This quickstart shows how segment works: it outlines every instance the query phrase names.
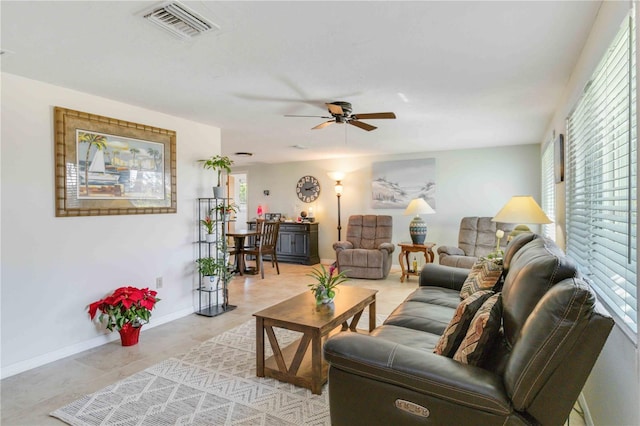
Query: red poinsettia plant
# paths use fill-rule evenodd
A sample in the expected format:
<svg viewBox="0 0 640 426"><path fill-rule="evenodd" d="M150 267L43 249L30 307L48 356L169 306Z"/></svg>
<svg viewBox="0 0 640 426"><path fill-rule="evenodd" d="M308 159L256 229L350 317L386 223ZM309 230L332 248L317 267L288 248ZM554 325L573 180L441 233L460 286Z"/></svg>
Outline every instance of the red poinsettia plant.
<svg viewBox="0 0 640 426"><path fill-rule="evenodd" d="M119 331L126 324L131 324L131 326L138 327L149 322L151 311L160 299L156 297L157 292L146 288L141 289L129 286L116 289L111 295L90 304L88 312L92 321L100 309L99 322L106 322L106 328L112 332L114 328Z"/></svg>

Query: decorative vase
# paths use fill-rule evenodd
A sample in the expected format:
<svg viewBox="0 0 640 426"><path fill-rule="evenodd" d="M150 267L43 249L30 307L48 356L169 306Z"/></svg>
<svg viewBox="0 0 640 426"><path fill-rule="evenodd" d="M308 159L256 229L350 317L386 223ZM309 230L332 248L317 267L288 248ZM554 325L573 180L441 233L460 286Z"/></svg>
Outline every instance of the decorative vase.
<svg viewBox="0 0 640 426"><path fill-rule="evenodd" d="M424 244L425 239L427 234L427 226L425 221L417 215L411 220L409 228L410 230L410 234L413 244L416 244L420 245Z"/></svg>
<svg viewBox="0 0 640 426"><path fill-rule="evenodd" d="M137 344L139 340L139 336L141 328L141 326L136 327L129 323L125 323L119 331L121 339L122 346L132 346Z"/></svg>
<svg viewBox="0 0 640 426"><path fill-rule="evenodd" d="M220 289L220 280L219 276L213 275L209 276L203 276L202 285L202 289L208 291L216 291Z"/></svg>
<svg viewBox="0 0 640 426"><path fill-rule="evenodd" d="M224 187L222 186L214 186L213 189L213 194L214 198L219 199L224 198Z"/></svg>
<svg viewBox="0 0 640 426"><path fill-rule="evenodd" d="M216 237L215 234L206 234L206 242L208 243L212 243L216 241Z"/></svg>
<svg viewBox="0 0 640 426"><path fill-rule="evenodd" d="M323 291L316 292L315 296L316 298L316 304L318 305L325 304L329 304L333 302L335 298L335 292L333 296L334 297L329 297L326 290L321 290Z"/></svg>

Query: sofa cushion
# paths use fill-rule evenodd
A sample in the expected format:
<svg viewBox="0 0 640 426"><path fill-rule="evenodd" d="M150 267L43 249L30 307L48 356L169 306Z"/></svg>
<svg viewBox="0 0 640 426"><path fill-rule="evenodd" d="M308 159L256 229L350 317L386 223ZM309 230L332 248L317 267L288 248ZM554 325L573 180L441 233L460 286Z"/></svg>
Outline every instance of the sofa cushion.
<svg viewBox="0 0 640 426"><path fill-rule="evenodd" d="M404 302L395 309L384 322L385 325L393 325L431 333L435 334L437 339L443 333L455 311L455 307L451 307L414 301L409 300Z"/></svg>
<svg viewBox="0 0 640 426"><path fill-rule="evenodd" d="M347 240L353 244L354 248L369 249L377 249L379 245L385 242L391 242L393 229L393 223L392 216L386 215L354 215L349 217L347 232Z"/></svg>
<svg viewBox="0 0 640 426"><path fill-rule="evenodd" d="M523 247L530 242L540 237L540 235L532 233L523 233L516 236L511 240L507 246L504 251L503 260L503 265L504 273L507 274L510 268L511 260L515 254Z"/></svg>
<svg viewBox="0 0 640 426"><path fill-rule="evenodd" d="M464 283L460 292L460 296L463 300L479 290L484 290L493 289L500 279L502 275L502 265L496 263L490 260L482 258L477 261L473 266L467 278Z"/></svg>
<svg viewBox="0 0 640 426"><path fill-rule="evenodd" d="M565 256L561 249L551 240L540 236L526 244L514 254L511 260L509 271L505 278L502 290L503 318L504 335L511 347L517 339L525 322L543 295L555 284L567 278L573 278L577 273L576 265L572 260Z"/></svg>
<svg viewBox="0 0 640 426"><path fill-rule="evenodd" d="M431 353L433 350L438 340L439 336L436 334L431 333L408 328L390 325L383 325L378 327L370 333L370 335L413 348L425 351Z"/></svg>
<svg viewBox="0 0 640 426"><path fill-rule="evenodd" d="M337 253L339 263L341 272L344 272L346 276L369 279L378 279L383 278L384 272L381 267L387 253L377 250L354 249L350 250L344 250Z"/></svg>
<svg viewBox="0 0 640 426"><path fill-rule="evenodd" d="M499 334L501 323L502 306L501 303L501 293L496 293L487 299L476 313L473 318L466 334L459 347L452 358L460 363L478 366L482 366L484 360L487 358L492 347Z"/></svg>
<svg viewBox="0 0 640 426"><path fill-rule="evenodd" d="M483 304L493 293L491 290L482 290L474 293L460 302L449 324L438 341L434 350L434 353L452 358L466 334L473 317Z"/></svg>
<svg viewBox="0 0 640 426"><path fill-rule="evenodd" d="M448 307L455 310L460 302L459 291L452 289L437 287L431 287L425 286L417 289L406 297L405 301L413 301Z"/></svg>
<svg viewBox="0 0 640 426"><path fill-rule="evenodd" d="M571 356L580 340L592 338L596 332L585 336L584 331L595 316L594 312L596 301L595 293L582 279L566 279L553 286L541 299L525 323L522 334L514 346L504 376L506 389L518 410L528 406L543 386L547 383L548 377L555 373L561 364L580 365L580 360Z"/></svg>

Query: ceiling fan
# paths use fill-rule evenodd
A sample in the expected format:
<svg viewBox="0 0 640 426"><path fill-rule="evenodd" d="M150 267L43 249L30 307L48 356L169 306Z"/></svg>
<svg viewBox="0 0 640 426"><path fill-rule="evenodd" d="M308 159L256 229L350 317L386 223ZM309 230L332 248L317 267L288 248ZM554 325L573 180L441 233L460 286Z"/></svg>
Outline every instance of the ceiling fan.
<svg viewBox="0 0 640 426"><path fill-rule="evenodd" d="M325 103L331 116L317 116L295 115L284 115L287 117L315 117L331 119L312 128L313 129L321 129L335 123L347 123L367 131L375 130L377 127L370 125L359 120L364 119L396 119L396 115L392 112L368 113L364 114L352 114L352 107L351 103L342 101L336 101L329 103Z"/></svg>

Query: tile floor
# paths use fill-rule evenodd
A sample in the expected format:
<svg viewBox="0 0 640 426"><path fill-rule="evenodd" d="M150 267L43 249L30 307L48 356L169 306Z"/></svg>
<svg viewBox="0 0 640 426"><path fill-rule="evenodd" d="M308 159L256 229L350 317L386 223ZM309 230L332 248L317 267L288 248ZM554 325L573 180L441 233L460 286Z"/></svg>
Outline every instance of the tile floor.
<svg viewBox="0 0 640 426"><path fill-rule="evenodd" d="M0 422L3 426L25 425L32 426L65 424L47 415L53 410L172 356L251 319L252 313L307 290L306 284L311 280L306 275L312 267L298 265L280 264L281 274L277 276L268 263L264 281L258 276L235 277L229 286L231 303L239 307L214 319L193 314L175 321L142 331L139 345L123 348L118 341L107 344L5 379L0 382L1 413ZM400 284L400 270L393 270L386 280L352 280L347 284L380 290L377 296L377 313L388 314L418 285L416 276ZM583 419L574 412L571 417L571 426L584 426Z"/></svg>

